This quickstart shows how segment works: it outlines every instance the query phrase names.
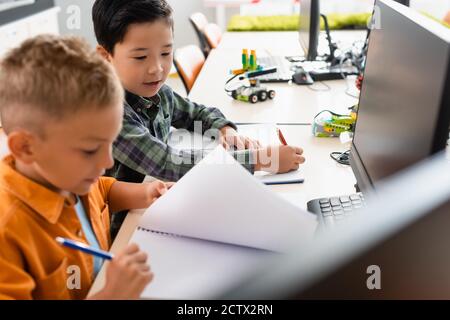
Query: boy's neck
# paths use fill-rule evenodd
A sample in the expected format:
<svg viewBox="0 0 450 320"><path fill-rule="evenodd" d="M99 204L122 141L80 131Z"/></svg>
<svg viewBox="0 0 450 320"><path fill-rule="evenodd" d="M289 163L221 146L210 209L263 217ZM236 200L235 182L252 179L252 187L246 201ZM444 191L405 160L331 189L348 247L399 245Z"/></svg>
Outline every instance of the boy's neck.
<svg viewBox="0 0 450 320"><path fill-rule="evenodd" d="M127 89L125 89L125 92L134 96L139 97L150 100L154 99L158 96L159 92L159 91L154 95L149 97L147 96L142 96Z"/></svg>

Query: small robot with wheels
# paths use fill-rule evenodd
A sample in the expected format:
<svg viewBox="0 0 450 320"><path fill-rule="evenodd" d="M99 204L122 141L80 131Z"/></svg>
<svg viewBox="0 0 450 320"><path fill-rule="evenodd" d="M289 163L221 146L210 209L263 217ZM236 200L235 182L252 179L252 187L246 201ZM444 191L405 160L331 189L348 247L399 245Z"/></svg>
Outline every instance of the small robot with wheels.
<svg viewBox="0 0 450 320"><path fill-rule="evenodd" d="M274 99L276 94L274 90L270 90L260 85L259 80L255 79L249 79L250 85L251 86L243 85L231 91L231 96L236 100L253 103L254 104L260 101L262 102L268 99Z"/></svg>
<svg viewBox="0 0 450 320"><path fill-rule="evenodd" d="M231 73L235 75L225 83L227 84L239 75L239 80L248 79L248 84L242 84L234 89L228 89L225 86L225 90L233 99L254 104L258 102L262 102L268 99L274 99L276 94L274 90L269 90L265 87L261 86L260 82L257 78L260 76L271 73L276 72L276 67L268 68L263 68L263 66L258 65L255 50L251 50L251 55L248 57L248 50L243 48L242 59L242 69L231 70Z"/></svg>

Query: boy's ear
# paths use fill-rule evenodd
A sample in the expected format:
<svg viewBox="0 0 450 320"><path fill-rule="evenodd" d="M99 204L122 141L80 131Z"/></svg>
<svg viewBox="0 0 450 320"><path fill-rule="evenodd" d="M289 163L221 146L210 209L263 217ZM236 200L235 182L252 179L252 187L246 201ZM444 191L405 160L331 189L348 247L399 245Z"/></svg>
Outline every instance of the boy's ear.
<svg viewBox="0 0 450 320"><path fill-rule="evenodd" d="M18 130L11 132L8 136L8 146L11 153L15 158L25 163L26 164L30 164L34 162L35 158L35 145L37 141L35 136L31 133L24 130Z"/></svg>
<svg viewBox="0 0 450 320"><path fill-rule="evenodd" d="M102 46L101 45L97 45L96 48L97 53L99 54L105 59L109 62L111 62L111 56L107 50Z"/></svg>

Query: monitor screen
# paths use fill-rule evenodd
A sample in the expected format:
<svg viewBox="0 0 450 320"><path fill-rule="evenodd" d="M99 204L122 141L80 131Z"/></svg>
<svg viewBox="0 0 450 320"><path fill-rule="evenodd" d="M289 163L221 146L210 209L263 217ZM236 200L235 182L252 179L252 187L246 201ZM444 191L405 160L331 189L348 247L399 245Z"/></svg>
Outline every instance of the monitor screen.
<svg viewBox="0 0 450 320"><path fill-rule="evenodd" d="M363 84L361 90L358 115L352 149L352 167L357 178L359 187L363 190L372 187L376 182L445 148L448 137L449 119L448 101L450 92L449 78L450 31L436 22L392 1L376 1L375 18L380 20L374 23L371 32Z"/></svg>
<svg viewBox="0 0 450 320"><path fill-rule="evenodd" d="M0 11L5 11L14 8L27 5L33 4L36 1L34 0L0 0Z"/></svg>
<svg viewBox="0 0 450 320"><path fill-rule="evenodd" d="M450 279L450 257L447 253L450 236L448 229L450 222L450 177L441 173L450 171L450 163L443 153L409 168L379 185L377 196L369 199L368 205L360 215L350 220L344 225L319 235L312 241L298 246L290 254L268 258L267 262L261 262L239 282L218 299L407 299L450 299L450 292L448 286ZM373 267L379 267L381 290L369 290L370 277L374 271ZM428 179L434 182L430 186L410 187L418 182Z"/></svg>
<svg viewBox="0 0 450 320"><path fill-rule="evenodd" d="M304 52L306 60L310 61L314 61L317 56L317 50L319 38L320 26L320 5L319 0L300 0L299 37L300 44Z"/></svg>
<svg viewBox="0 0 450 320"><path fill-rule="evenodd" d="M409 6L410 2L410 0L395 0L395 1L407 6Z"/></svg>

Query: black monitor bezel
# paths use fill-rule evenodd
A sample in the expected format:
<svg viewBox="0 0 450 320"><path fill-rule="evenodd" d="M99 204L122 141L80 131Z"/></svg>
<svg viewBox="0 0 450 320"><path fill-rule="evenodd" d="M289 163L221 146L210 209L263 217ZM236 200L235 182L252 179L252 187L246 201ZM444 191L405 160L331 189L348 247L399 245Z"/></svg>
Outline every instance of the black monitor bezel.
<svg viewBox="0 0 450 320"><path fill-rule="evenodd" d="M309 11L310 20L309 29L307 33L309 34L307 42L308 47L306 49L306 44L302 35L305 31L301 30L302 23L299 21L299 39L300 45L305 55L305 59L308 61L315 61L318 55L318 49L320 29L320 18L321 20L320 11L320 0L308 0L310 3L310 13ZM302 11L300 7L300 14L299 16L301 20L302 15Z"/></svg>
<svg viewBox="0 0 450 320"><path fill-rule="evenodd" d="M445 106L450 106L450 55L447 60L447 73L443 92L442 93L439 116L436 123L436 127L431 148L429 155L433 155L445 149L449 138L450 108ZM367 171L353 139L351 144L350 155L350 165L357 181L357 187L358 191L362 191L371 192L375 190L375 185ZM361 96L364 92L364 81L363 81L360 93L359 101L361 101ZM368 44L368 56L370 53L370 38ZM412 19L409 15L399 12L406 17ZM380 0L375 0L375 7L379 1ZM356 134L357 121L355 127L355 132Z"/></svg>

